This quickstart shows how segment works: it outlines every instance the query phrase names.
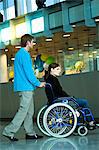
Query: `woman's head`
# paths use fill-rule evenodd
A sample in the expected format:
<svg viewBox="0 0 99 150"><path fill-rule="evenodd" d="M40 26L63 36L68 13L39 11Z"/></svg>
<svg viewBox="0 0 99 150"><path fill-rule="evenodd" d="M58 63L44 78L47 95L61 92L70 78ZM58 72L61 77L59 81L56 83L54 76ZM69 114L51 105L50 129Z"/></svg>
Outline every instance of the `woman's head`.
<svg viewBox="0 0 99 150"><path fill-rule="evenodd" d="M61 66L60 65L56 63L53 63L49 65L48 69L48 73L54 76L59 76L61 72Z"/></svg>

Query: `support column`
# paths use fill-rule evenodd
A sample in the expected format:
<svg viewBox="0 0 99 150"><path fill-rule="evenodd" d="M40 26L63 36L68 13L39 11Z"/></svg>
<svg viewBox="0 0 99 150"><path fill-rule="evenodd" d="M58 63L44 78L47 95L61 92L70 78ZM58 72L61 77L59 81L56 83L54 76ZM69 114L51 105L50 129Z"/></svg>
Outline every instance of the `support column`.
<svg viewBox="0 0 99 150"><path fill-rule="evenodd" d="M91 27L95 27L96 25L95 21L93 20L95 19L92 19L91 6L91 0L83 0L84 6L84 15L85 21L85 25Z"/></svg>
<svg viewBox="0 0 99 150"><path fill-rule="evenodd" d="M7 65L7 58L6 54L1 54L0 52L0 83L3 83L8 82L8 78Z"/></svg>
<svg viewBox="0 0 99 150"><path fill-rule="evenodd" d="M44 22L44 35L48 37L52 37L52 34L49 28L49 22L48 13L47 9L43 9Z"/></svg>
<svg viewBox="0 0 99 150"><path fill-rule="evenodd" d="M26 1L22 0L17 0L16 4L17 6L17 15L19 16L24 15L27 11L25 7L26 5Z"/></svg>
<svg viewBox="0 0 99 150"><path fill-rule="evenodd" d="M29 12L27 13L32 12L32 1L30 0L26 0L27 12Z"/></svg>
<svg viewBox="0 0 99 150"><path fill-rule="evenodd" d="M99 23L97 23L96 30L96 37L97 39L95 40L99 41Z"/></svg>
<svg viewBox="0 0 99 150"><path fill-rule="evenodd" d="M73 29L71 25L70 26L69 17L69 10L68 9L70 5L67 4L69 3L62 3L62 13L63 27L63 31L68 32L73 32Z"/></svg>
<svg viewBox="0 0 99 150"><path fill-rule="evenodd" d="M15 12L15 17L19 16L18 15L18 9L17 2L18 1L14 0Z"/></svg>
<svg viewBox="0 0 99 150"><path fill-rule="evenodd" d="M7 0L3 0L3 4L4 16L4 20L7 20Z"/></svg>

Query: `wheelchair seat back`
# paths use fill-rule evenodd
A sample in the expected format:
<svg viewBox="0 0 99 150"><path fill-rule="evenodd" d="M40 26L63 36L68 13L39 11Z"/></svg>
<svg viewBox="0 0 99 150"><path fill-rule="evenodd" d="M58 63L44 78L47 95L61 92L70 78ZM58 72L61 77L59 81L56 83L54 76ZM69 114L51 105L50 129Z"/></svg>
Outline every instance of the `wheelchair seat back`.
<svg viewBox="0 0 99 150"><path fill-rule="evenodd" d="M52 85L50 83L46 83L45 90L46 95L48 100L49 105L50 104L58 102L60 102L64 103L69 104L70 100L71 102L72 100L71 101L72 97L55 97L55 95L53 91ZM72 103L74 103L73 101Z"/></svg>
<svg viewBox="0 0 99 150"><path fill-rule="evenodd" d="M45 90L45 91L49 104L53 103L54 100L58 98L56 97L55 97L52 87L53 86L49 83L46 83Z"/></svg>

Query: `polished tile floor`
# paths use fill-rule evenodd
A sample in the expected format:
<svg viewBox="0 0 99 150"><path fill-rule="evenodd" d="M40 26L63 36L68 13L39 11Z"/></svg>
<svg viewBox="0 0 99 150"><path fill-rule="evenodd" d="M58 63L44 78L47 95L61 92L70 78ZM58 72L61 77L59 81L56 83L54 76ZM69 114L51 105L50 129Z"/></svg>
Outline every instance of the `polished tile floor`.
<svg viewBox="0 0 99 150"><path fill-rule="evenodd" d="M0 150L99 150L99 128L95 130L91 131L89 131L88 135L83 137L79 136L76 136L72 135L66 138L58 138L48 137L44 135L45 136L41 139L37 140L25 140L25 134L23 128L22 128L17 132L16 137L20 140L17 142L11 142L6 138L2 136L2 131L4 127L7 123L8 122L0 122ZM39 130L36 125L34 127L37 133L39 133L41 136L42 134Z"/></svg>

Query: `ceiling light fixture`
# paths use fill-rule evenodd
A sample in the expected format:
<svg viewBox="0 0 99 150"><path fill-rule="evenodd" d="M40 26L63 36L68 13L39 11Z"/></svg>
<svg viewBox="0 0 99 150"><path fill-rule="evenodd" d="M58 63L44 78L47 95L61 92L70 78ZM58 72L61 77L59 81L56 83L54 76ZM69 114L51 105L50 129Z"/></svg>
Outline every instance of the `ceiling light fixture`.
<svg viewBox="0 0 99 150"><path fill-rule="evenodd" d="M75 26L77 25L72 25L73 28L77 27Z"/></svg>
<svg viewBox="0 0 99 150"><path fill-rule="evenodd" d="M69 47L68 50L74 50L74 48L73 47Z"/></svg>
<svg viewBox="0 0 99 150"><path fill-rule="evenodd" d="M8 51L7 47L4 51L7 52Z"/></svg>
<svg viewBox="0 0 99 150"><path fill-rule="evenodd" d="M99 18L94 20L96 21L94 22L99 22Z"/></svg>
<svg viewBox="0 0 99 150"><path fill-rule="evenodd" d="M94 54L95 54L98 52L96 51L91 52Z"/></svg>
<svg viewBox="0 0 99 150"><path fill-rule="evenodd" d="M64 34L63 37L70 37L70 34Z"/></svg>
<svg viewBox="0 0 99 150"><path fill-rule="evenodd" d="M64 51L60 49L59 51L58 49L58 53L62 53Z"/></svg>
<svg viewBox="0 0 99 150"><path fill-rule="evenodd" d="M13 61L16 59L13 57L10 59Z"/></svg>
<svg viewBox="0 0 99 150"><path fill-rule="evenodd" d="M83 56L85 54L79 53L79 56Z"/></svg>
<svg viewBox="0 0 99 150"><path fill-rule="evenodd" d="M45 41L49 42L52 41L52 38L47 38Z"/></svg>
<svg viewBox="0 0 99 150"><path fill-rule="evenodd" d="M15 46L15 48L21 48L21 46Z"/></svg>
<svg viewBox="0 0 99 150"><path fill-rule="evenodd" d="M89 58L93 58L93 55L89 55Z"/></svg>
<svg viewBox="0 0 99 150"><path fill-rule="evenodd" d="M85 45L84 43L84 47L92 47L94 45L90 43L86 43Z"/></svg>

